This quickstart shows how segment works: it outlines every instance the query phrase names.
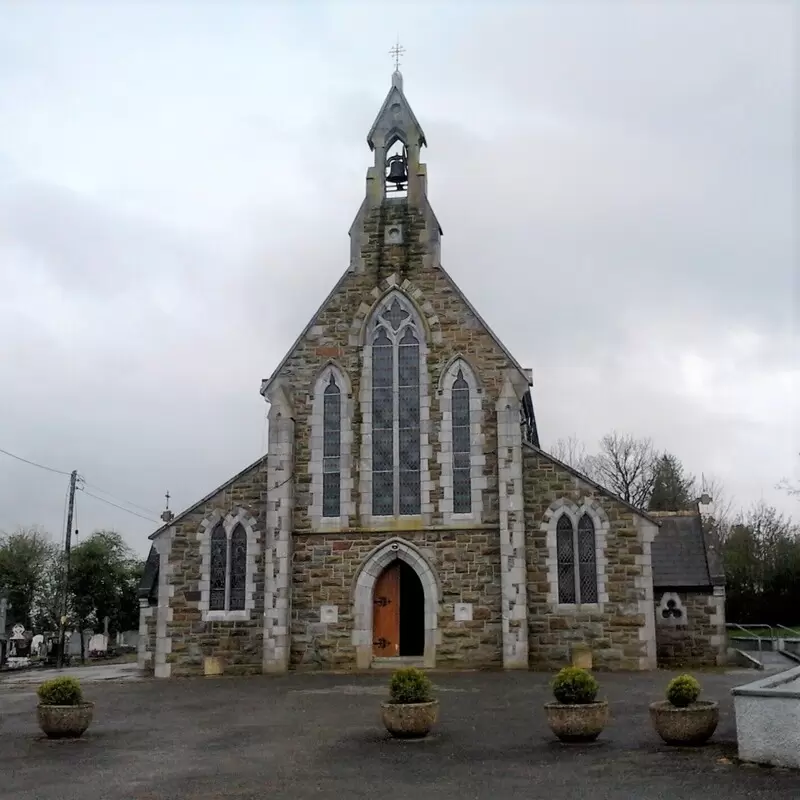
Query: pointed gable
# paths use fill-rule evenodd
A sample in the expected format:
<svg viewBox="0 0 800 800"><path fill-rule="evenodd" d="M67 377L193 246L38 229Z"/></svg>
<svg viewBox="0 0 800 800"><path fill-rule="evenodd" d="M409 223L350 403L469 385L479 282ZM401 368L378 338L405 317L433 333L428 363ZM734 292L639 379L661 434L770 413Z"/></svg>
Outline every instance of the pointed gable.
<svg viewBox="0 0 800 800"><path fill-rule="evenodd" d="M407 144L413 144L418 148L427 145L424 133L403 91L403 85L402 74L396 70L392 77L392 85L367 136L367 143L372 151L376 148L376 139L380 138L381 144L385 145L390 138L395 134Z"/></svg>

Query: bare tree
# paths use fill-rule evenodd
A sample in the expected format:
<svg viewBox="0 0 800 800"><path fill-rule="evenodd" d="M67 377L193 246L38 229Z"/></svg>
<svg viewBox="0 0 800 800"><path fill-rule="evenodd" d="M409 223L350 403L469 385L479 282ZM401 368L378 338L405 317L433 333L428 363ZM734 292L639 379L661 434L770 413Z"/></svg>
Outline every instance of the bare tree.
<svg viewBox="0 0 800 800"><path fill-rule="evenodd" d="M653 489L655 479L658 456L649 438L637 438L628 434L620 434L615 431L603 437L600 443L600 453L592 459L593 477L608 489L618 495L624 500L638 508L646 508Z"/></svg>
<svg viewBox="0 0 800 800"><path fill-rule="evenodd" d="M593 458L586 451L585 443L581 442L574 434L566 438L559 438L549 450L550 454L555 458L581 472L588 477L592 478Z"/></svg>
<svg viewBox="0 0 800 800"><path fill-rule="evenodd" d="M792 483L788 478L784 478L777 484L776 488L786 491L791 496L795 496L800 498L800 482Z"/></svg>

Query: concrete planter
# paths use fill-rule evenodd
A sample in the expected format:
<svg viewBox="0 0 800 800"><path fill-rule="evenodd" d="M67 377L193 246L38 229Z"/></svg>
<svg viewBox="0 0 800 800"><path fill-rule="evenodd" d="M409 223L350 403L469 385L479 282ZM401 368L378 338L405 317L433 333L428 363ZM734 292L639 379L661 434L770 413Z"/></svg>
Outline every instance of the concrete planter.
<svg viewBox="0 0 800 800"><path fill-rule="evenodd" d="M61 706L40 704L36 707L39 726L48 738L78 738L84 733L91 723L93 715L94 703L90 702L85 702L77 705Z"/></svg>
<svg viewBox="0 0 800 800"><path fill-rule="evenodd" d="M430 702L412 704L382 703L382 719L387 730L396 738L421 738L426 736L434 724L438 721L439 701L435 700Z"/></svg>
<svg viewBox="0 0 800 800"><path fill-rule="evenodd" d="M563 742L576 743L583 743L595 741L607 723L609 716L609 706L607 700L585 704L564 704L557 702L552 702L545 704L545 709L548 725L556 736Z"/></svg>
<svg viewBox="0 0 800 800"><path fill-rule="evenodd" d="M676 707L665 700L650 704L650 715L654 728L665 743L672 745L702 745L713 735L719 720L719 710L718 703L714 701L697 701L683 708Z"/></svg>

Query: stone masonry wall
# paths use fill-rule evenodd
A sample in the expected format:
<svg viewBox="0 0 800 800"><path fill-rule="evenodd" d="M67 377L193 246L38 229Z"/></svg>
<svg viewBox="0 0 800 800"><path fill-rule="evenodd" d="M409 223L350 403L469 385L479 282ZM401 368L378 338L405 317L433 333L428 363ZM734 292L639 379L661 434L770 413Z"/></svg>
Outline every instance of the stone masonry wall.
<svg viewBox="0 0 800 800"><path fill-rule="evenodd" d="M436 571L441 586L442 598L438 620L440 636L436 649L436 666L447 668L498 667L502 665L502 641L500 563L498 531L485 528L474 530L393 532L418 547ZM291 665L299 669L351 669L356 667L356 652L352 642L353 622L353 590L359 567L372 550L386 540L385 534L366 533L294 535ZM454 603L473 603L473 620L468 622L455 622ZM320 623L320 606L324 605L338 605L338 624Z"/></svg>
<svg viewBox="0 0 800 800"><path fill-rule="evenodd" d="M197 537L202 521L216 509L226 516L232 509L244 508L258 521L260 529L264 527L266 474L263 459L240 474L191 512L178 519L172 527L173 532L169 557L171 568L169 580L174 592L170 602L173 617L167 624L167 634L171 639L171 650L166 656L172 676L203 675L205 657L221 658L224 674L262 673L264 576L263 553L256 559L255 578L255 607L248 620L228 622L218 621L203 622L200 606L201 555Z"/></svg>
<svg viewBox="0 0 800 800"><path fill-rule="evenodd" d="M724 617L721 612L724 607L724 590L718 589L716 594L706 591L688 591L668 592L668 597L677 599L682 613L678 620L671 616L665 619L662 614L664 593L657 590L655 594L656 639L659 666L674 668L720 666L725 663L725 638Z"/></svg>
<svg viewBox="0 0 800 800"><path fill-rule="evenodd" d="M434 393L441 374L450 359L460 353L468 359L484 389L483 396L487 488L483 497L484 522L496 522L498 518L497 491L496 428L494 421L494 405L500 392L509 359L461 298L435 263L435 248L422 210L405 204L387 204L365 213L362 232L356 231L352 235L361 237L362 264L351 268L314 320L307 334L296 346L276 378L284 377L293 387L296 430L296 485L294 527L295 532L311 531L311 523L308 513L311 479L309 473L311 396L316 375L332 359L349 375L353 398L357 401L360 395L362 348L352 331L354 319L364 319L371 307L394 285L403 288L423 310L422 316L435 331L429 331L428 342L429 385ZM433 457L429 459L431 499L435 510L432 518L424 520L426 525L442 525L440 480L441 467L436 458L441 414L439 404L431 397L431 441L434 448ZM361 447L361 414L356 401L353 423L353 501L356 511L350 527L362 526L358 516L359 458ZM403 224L405 245L384 244L384 231L389 224Z"/></svg>
<svg viewBox="0 0 800 800"><path fill-rule="evenodd" d="M532 669L557 669L570 664L572 646L578 643L588 644L592 650L594 667L602 669L641 670L649 660L648 639L652 640L652 582L649 549L634 511L618 500L607 495L540 451L526 445L523 449L523 473L527 543L528 609L530 664ZM601 507L610 524L606 537L605 563L598 563L598 569L604 572L607 601L594 608L566 607L548 601L553 575L548 573L546 534L541 527L550 505L564 498L579 505L589 497Z"/></svg>

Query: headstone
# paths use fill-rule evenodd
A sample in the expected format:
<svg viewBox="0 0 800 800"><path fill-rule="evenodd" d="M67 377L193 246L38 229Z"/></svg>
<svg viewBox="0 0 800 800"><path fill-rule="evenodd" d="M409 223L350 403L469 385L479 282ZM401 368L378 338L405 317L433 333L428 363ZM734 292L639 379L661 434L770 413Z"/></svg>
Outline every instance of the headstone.
<svg viewBox="0 0 800 800"><path fill-rule="evenodd" d="M9 642L7 663L10 669L15 669L28 666L30 663L30 641L25 635L25 628L20 624L16 624L12 629L12 633Z"/></svg>

